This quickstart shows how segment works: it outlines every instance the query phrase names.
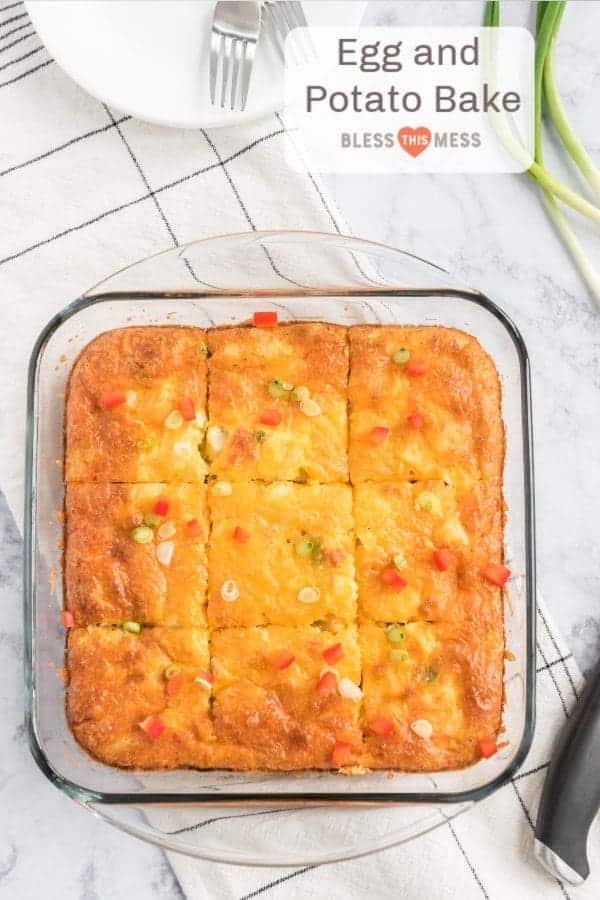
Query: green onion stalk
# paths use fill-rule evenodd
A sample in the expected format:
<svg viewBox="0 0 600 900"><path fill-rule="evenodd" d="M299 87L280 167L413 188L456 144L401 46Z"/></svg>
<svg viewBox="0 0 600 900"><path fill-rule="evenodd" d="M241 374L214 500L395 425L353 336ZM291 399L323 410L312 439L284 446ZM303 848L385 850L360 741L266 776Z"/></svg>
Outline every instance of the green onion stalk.
<svg viewBox="0 0 600 900"><path fill-rule="evenodd" d="M600 173L574 132L567 118L557 86L554 59L554 50L558 31L566 5L566 0L541 0L537 4L536 17L535 89L534 98L534 159L526 171L538 184L549 215L591 292L596 303L600 306L600 278L586 254L559 202L561 201L592 221L600 223L600 208L586 199L549 173L543 163L542 134L542 113L545 108L566 150L589 184L596 197L600 200ZM500 0L486 0L483 26L498 27L500 23ZM504 130L501 136L515 157L523 159L524 147L515 145L515 139Z"/></svg>

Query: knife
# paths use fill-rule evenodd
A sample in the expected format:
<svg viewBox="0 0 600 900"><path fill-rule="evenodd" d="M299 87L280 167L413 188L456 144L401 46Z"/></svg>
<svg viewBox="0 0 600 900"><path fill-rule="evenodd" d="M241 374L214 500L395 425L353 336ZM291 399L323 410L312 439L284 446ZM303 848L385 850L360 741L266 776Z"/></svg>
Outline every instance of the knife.
<svg viewBox="0 0 600 900"><path fill-rule="evenodd" d="M588 876L590 871L587 853L587 839L593 821L600 807L600 661L588 681L582 694L561 734L551 760L542 791L535 832L534 854L546 869L558 878L574 885L580 885Z"/></svg>

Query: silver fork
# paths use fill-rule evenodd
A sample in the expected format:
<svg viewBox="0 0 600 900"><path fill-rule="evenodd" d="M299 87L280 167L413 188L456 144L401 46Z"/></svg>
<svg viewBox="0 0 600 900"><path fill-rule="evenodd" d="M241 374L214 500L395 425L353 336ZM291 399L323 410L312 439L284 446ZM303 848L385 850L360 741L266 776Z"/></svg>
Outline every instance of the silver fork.
<svg viewBox="0 0 600 900"><path fill-rule="evenodd" d="M231 109L245 109L261 22L261 2L257 0L220 0L215 5L211 37L210 66L210 91L211 101L214 105L220 73L220 105L224 109L229 92ZM241 81L241 93L239 87Z"/></svg>
<svg viewBox="0 0 600 900"><path fill-rule="evenodd" d="M300 0L266 0L266 8L274 27L275 42L283 57L286 36L291 31L296 28L309 26ZM306 34L292 46L292 52L296 63L307 63L313 61L316 55L315 49L309 36Z"/></svg>

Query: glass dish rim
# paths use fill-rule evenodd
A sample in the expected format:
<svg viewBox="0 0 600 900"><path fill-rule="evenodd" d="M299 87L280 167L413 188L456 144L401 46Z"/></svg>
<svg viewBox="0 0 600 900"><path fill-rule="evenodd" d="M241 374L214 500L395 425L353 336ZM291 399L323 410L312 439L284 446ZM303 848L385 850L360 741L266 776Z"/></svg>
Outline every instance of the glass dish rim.
<svg viewBox="0 0 600 900"><path fill-rule="evenodd" d="M527 636L524 726L520 744L508 767L485 784L467 790L441 793L423 792L366 793L354 792L251 794L223 793L218 795L202 793L116 793L90 790L59 774L50 763L38 738L35 713L35 586L34 582L37 476L35 464L37 441L36 408L40 357L48 341L63 323L90 306L105 302L125 301L143 297L147 300L211 299L240 296L240 290L110 291L93 293L112 277L150 259L210 241L251 236L257 240L270 237L324 238L409 257L451 277L443 268L415 254L377 242L360 239L353 236L312 231L263 231L211 236L154 254L115 271L54 315L37 337L29 361L26 406L26 428L23 591L24 617L25 722L30 750L37 765L50 782L71 798L86 805L97 803L109 806L194 805L309 805L334 804L376 806L473 803L486 797L508 782L519 769L531 747L535 725L536 586L533 445L529 356L523 338L511 318L481 291L466 287L396 288L317 289L285 290L287 295L313 297L366 295L394 297L445 296L456 297L481 306L501 323L515 347L520 367L525 522L524 526L526 569L525 611ZM261 290L261 298L281 296L282 290Z"/></svg>

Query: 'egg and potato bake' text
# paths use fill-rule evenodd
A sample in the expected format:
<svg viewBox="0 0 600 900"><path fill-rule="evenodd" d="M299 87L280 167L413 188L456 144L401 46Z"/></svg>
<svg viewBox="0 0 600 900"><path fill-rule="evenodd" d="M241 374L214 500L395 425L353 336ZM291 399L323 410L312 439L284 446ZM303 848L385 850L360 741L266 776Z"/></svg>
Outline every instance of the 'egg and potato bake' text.
<svg viewBox="0 0 600 900"><path fill-rule="evenodd" d="M473 337L458 330L433 326L340 326L322 323L278 324L260 313L252 326L209 329L173 326L128 327L101 334L81 352L70 375L66 405L66 535L63 625L67 628L67 717L75 738L92 755L110 765L152 769L181 767L287 771L312 769L430 771L464 767L497 752L501 729L504 646L502 589L510 573L503 563L503 433L500 387L494 364Z"/></svg>

